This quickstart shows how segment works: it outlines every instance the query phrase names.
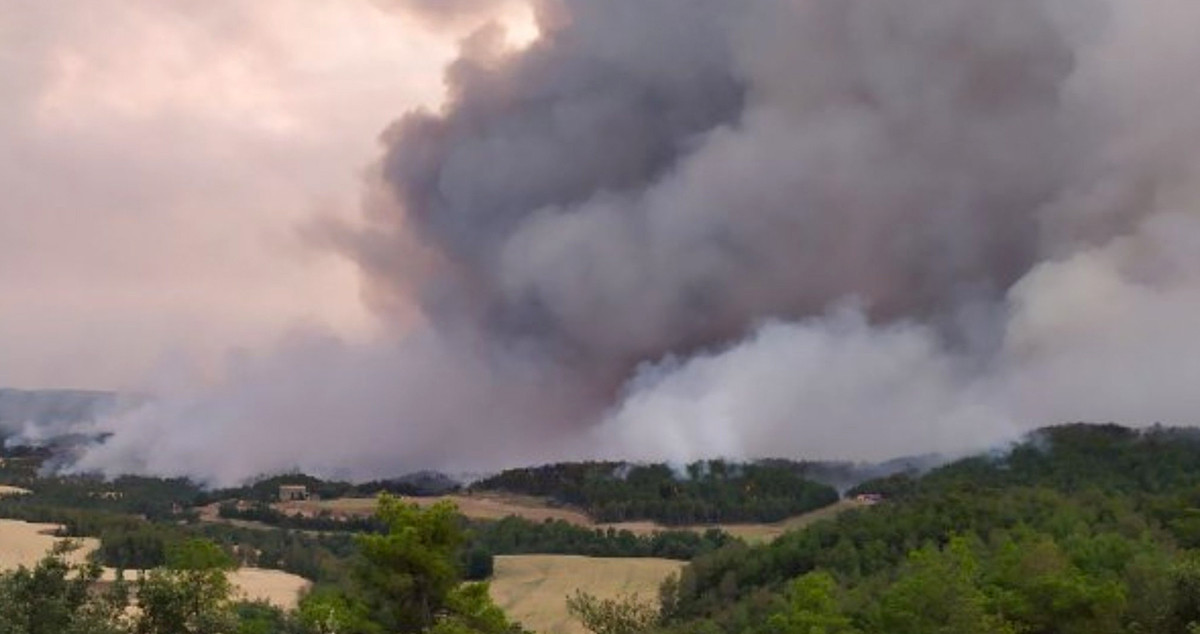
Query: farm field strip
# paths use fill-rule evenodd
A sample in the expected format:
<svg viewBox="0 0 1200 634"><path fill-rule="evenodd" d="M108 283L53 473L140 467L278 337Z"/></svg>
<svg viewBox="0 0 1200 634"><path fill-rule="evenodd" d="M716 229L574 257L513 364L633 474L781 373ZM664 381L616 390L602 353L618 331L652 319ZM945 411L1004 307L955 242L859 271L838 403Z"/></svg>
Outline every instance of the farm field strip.
<svg viewBox="0 0 1200 634"><path fill-rule="evenodd" d="M511 495L479 494L466 495L459 494L433 497L413 497L403 496L399 499L426 507L444 501L453 502L462 514L473 519L493 520L515 515L534 521L561 520L578 525L593 525L589 517L585 514L576 510L548 505L545 501L537 498ZM335 515L366 517L374 514L377 504L376 497L364 498L346 498L282 502L271 505L277 510L289 514L299 513L312 516L325 512Z"/></svg>
<svg viewBox="0 0 1200 634"><path fill-rule="evenodd" d="M441 501L449 501L457 505L460 512L468 518L482 520L496 520L515 515L536 522L553 519L588 528L626 530L639 535L649 535L659 532L675 530L702 532L711 528L716 528L750 542L772 541L787 532L802 528L816 521L832 518L843 511L863 507L863 503L852 500L842 500L832 505L775 523L715 524L668 526L649 521L641 521L614 523L596 523L581 511L551 505L539 498L493 494L476 494L433 497L402 497L401 499L426 507ZM276 503L271 506L282 513L315 516L325 512L335 516L366 517L374 513L377 505L376 498L341 498L326 500L311 500Z"/></svg>

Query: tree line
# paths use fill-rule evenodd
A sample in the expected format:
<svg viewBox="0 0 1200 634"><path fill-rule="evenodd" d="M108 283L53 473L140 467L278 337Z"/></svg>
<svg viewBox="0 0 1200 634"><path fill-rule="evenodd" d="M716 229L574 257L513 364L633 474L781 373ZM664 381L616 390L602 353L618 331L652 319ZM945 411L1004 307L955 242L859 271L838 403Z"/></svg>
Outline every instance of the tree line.
<svg viewBox="0 0 1200 634"><path fill-rule="evenodd" d="M824 634L911 634L973 632L987 634L1120 633L1193 634L1200 629L1200 439L1193 430L1154 428L1140 432L1116 426L1071 425L1043 430L1008 451L960 460L922 476L906 475L863 484L859 491L888 491L888 501L873 508L850 511L762 546L734 544L695 559L680 576L664 586L658 619L638 631L679 633Z"/></svg>
<svg viewBox="0 0 1200 634"><path fill-rule="evenodd" d="M514 516L495 521L471 523L470 534L472 547L497 555L536 554L562 554L598 557L647 557L686 560L717 550L735 541L729 534L718 529L710 529L703 532L687 531L663 531L650 534L636 534L627 530L592 528L577 526L561 520L547 520L541 523Z"/></svg>
<svg viewBox="0 0 1200 634"><path fill-rule="evenodd" d="M833 504L840 498L833 487L805 478L805 464L779 460L739 463L713 460L697 462L676 470L665 464L639 465L615 462L568 463L509 470L474 483L471 490L503 492L544 497L560 504L580 508L599 523L649 520L672 526L719 523L758 523L775 522Z"/></svg>

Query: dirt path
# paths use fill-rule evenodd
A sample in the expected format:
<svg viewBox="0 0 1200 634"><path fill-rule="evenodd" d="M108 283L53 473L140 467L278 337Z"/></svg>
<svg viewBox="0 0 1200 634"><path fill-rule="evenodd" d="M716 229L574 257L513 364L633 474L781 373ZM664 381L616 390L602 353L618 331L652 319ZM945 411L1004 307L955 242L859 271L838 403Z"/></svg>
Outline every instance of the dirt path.
<svg viewBox="0 0 1200 634"><path fill-rule="evenodd" d="M833 518L845 511L863 507L868 505L852 500L842 500L832 505L775 523L697 525L669 527L651 522L639 522L599 525L600 529L610 527L622 529L643 535L669 530L686 530L702 532L711 528L716 528L752 543L760 543L773 541L787 532L798 530L818 521Z"/></svg>

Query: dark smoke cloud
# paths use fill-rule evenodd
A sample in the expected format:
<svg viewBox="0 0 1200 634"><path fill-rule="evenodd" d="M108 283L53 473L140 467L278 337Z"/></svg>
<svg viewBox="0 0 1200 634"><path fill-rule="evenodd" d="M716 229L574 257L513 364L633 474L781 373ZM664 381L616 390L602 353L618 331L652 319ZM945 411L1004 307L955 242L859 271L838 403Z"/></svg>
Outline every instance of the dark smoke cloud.
<svg viewBox="0 0 1200 634"><path fill-rule="evenodd" d="M445 265L425 285L424 306L436 324L470 315L476 328L502 340L526 341L611 391L641 362L736 339L764 318L796 319L817 314L841 297L856 296L874 320L916 317L954 324L957 313L978 302L994 302L1037 261L1037 211L1057 194L1074 143L1061 115L1060 93L1073 67L1073 54L1039 0L992 4L972 0L875 2L758 2L745 5L716 0L567 2L565 26L548 26L540 44L516 56L469 50L448 73L454 99L442 113L410 113L392 129L381 175L399 203L377 223L416 232ZM361 257L379 287L412 288L405 269ZM382 248L401 253L402 243Z"/></svg>
<svg viewBox="0 0 1200 634"><path fill-rule="evenodd" d="M1036 259L1036 211L1056 193L1070 140L1059 115L1058 94L1072 67L1072 55L1037 1L990 6L979 2L866 4L853 2L757 3L750 6L693 1L567 3L572 20L524 55L509 59L463 57L449 75L455 100L445 113L413 113L396 125L382 169L405 220L448 262L451 273L435 280L429 308L459 316L468 305L490 332L544 340L556 350L620 377L642 359L734 338L763 317L795 318L813 314L844 295L858 295L878 318L951 312L961 302L995 299ZM381 285L394 284L395 267L373 270Z"/></svg>
<svg viewBox="0 0 1200 634"><path fill-rule="evenodd" d="M728 41L736 13L723 1L604 5L576 3L568 26L547 31L543 40L526 53L506 58L487 47L471 47L448 73L453 99L445 114L413 113L396 124L382 166L383 179L398 198L403 220L385 219L415 232L445 261L445 273L430 282L423 301L435 322L471 314L480 328L500 337L537 339L589 366L614 358L626 361L665 349L659 332L643 336L635 331L609 336L636 315L620 314L617 304L632 306L640 289L630 287L610 263L641 269L646 250L656 246L628 239L646 215L644 196L714 129L736 120L744 107L746 83L731 73L732 55ZM537 270L559 256L548 248L572 250L556 280L537 280ZM567 312L588 301L604 304L590 319L622 319L622 323L595 324ZM572 219L586 223L595 216L592 245L581 252ZM597 266L597 288L577 288L581 266ZM394 284L394 268L372 270L380 285ZM675 293L665 279L654 295ZM607 261L589 263L588 249ZM695 319L709 321L715 316L696 314ZM687 328L677 338L692 337ZM656 323L646 328L674 327Z"/></svg>
<svg viewBox="0 0 1200 634"><path fill-rule="evenodd" d="M415 300L425 320L416 334L392 348L307 354L236 379L201 402L235 403L226 428L209 416L152 416L141 434L163 434L163 420L192 420L201 437L156 444L120 432L84 464L162 469L187 450L203 455L236 428L301 430L301 438L339 438L335 448L297 441L280 450L195 460L186 470L229 480L283 464L373 472L470 462L474 466L602 454L681 459L713 454L861 458L979 446L1037 425L1079 418L1137 423L1195 421L1200 406L1193 394L1200 367L1190 360L1174 363L1172 379L1147 382L1173 358L1200 359L1191 326L1200 314L1200 220L1197 216L1197 93L1185 70L1200 62L1200 49L1180 24L1200 25L1200 12L1185 0L1157 0L1134 5L1105 0L651 0L564 0L539 6L541 39L522 51L509 50L494 26L472 35L447 73L450 100L441 111L408 113L388 130L363 225L326 233L362 266L374 305L385 313L404 313ZM319 417L305 414L308 391L275 387L298 374L332 402ZM450 3L443 11L475 10L481 3ZM173 442L154 464L138 461Z"/></svg>

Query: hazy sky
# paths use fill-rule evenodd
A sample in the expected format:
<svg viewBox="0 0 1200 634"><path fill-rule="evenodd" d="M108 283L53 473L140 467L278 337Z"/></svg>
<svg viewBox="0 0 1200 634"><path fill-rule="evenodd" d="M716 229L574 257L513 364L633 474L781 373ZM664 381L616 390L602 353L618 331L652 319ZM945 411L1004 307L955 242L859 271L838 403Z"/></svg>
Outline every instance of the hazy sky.
<svg viewBox="0 0 1200 634"><path fill-rule="evenodd" d="M288 327L318 325L351 335L368 331L373 323L361 304L355 269L343 260L305 245L296 228L317 214L353 215L359 204L361 171L378 156L377 135L401 112L442 99L442 67L453 56L460 33L433 29L373 0L205 0L7 0L0 4L0 321L0 386L68 386L110 388L134 384L172 358L213 362L232 348L260 346Z"/></svg>
<svg viewBox="0 0 1200 634"><path fill-rule="evenodd" d="M1070 421L1193 424L1200 418L1200 90L1193 78L1200 61L1198 1L1194 0L213 0L0 0L0 385L122 387L155 396L78 426L106 437L74 465L81 470L188 475L221 484L291 468L340 477L379 477L423 468L475 470L579 457L674 458L778 456L865 459L990 447L1038 426ZM533 2L540 38L519 49L482 21L514 11Z"/></svg>

